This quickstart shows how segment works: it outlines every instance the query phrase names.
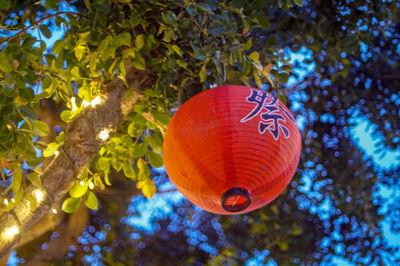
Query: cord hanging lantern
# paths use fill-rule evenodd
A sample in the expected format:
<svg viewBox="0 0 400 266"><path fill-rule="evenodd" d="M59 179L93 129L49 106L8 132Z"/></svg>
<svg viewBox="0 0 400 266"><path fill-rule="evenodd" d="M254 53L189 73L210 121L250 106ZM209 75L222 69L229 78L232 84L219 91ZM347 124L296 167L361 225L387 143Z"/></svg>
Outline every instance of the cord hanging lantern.
<svg viewBox="0 0 400 266"><path fill-rule="evenodd" d="M299 160L301 145L301 137L295 121L289 110L277 99L264 91L249 87L228 85L204 91L184 103L174 115L169 125L164 142L163 153L166 170L171 180L180 192L194 204L210 212L221 214L235 214L248 212L260 208L275 199L289 183L293 176Z"/></svg>

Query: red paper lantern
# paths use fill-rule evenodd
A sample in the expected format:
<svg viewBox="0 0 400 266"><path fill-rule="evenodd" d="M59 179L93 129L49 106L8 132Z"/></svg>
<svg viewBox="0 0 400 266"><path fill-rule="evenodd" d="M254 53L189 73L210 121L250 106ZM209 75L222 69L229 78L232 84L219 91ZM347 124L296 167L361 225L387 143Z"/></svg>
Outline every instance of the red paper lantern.
<svg viewBox="0 0 400 266"><path fill-rule="evenodd" d="M301 147L301 137L295 121L289 110L277 99L264 91L250 87L229 85L207 90L193 97L180 107L171 120L164 141L163 153L166 170L171 180L176 186L178 190L194 204L210 212L221 214L235 214L248 212L264 206L276 198L289 183L296 169L299 159Z"/></svg>

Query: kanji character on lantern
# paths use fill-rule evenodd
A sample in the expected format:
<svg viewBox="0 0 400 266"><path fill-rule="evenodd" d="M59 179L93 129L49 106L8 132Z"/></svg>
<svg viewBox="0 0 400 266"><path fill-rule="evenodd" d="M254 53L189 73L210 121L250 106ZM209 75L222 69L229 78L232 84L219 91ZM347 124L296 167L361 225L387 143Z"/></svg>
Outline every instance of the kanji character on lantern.
<svg viewBox="0 0 400 266"><path fill-rule="evenodd" d="M260 115L262 121L259 122L258 127L260 134L264 134L267 130L271 133L275 140L276 140L280 137L280 128L287 139L290 137L290 132L285 126L280 123L280 121L286 122L286 119L279 110L283 111L287 118L293 122L295 122L292 116L283 108L279 104L277 98L270 95L263 91L251 89L251 94L245 99L249 102L258 104L254 108L246 117L241 120L241 122L245 122L253 118L259 114L264 107L267 111Z"/></svg>

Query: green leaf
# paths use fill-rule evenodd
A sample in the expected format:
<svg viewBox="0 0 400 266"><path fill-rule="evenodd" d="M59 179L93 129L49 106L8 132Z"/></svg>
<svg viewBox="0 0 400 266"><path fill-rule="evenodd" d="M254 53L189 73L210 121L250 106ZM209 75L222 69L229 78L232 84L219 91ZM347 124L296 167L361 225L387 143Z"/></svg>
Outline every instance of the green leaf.
<svg viewBox="0 0 400 266"><path fill-rule="evenodd" d="M138 165L139 170L138 173L138 181L142 181L150 178L150 170L147 164L148 163L144 163L140 166ZM140 159L137 161L140 162Z"/></svg>
<svg viewBox="0 0 400 266"><path fill-rule="evenodd" d="M42 84L42 88L45 89L49 88L50 87L52 83L52 79L48 76L46 76L43 81Z"/></svg>
<svg viewBox="0 0 400 266"><path fill-rule="evenodd" d="M53 46L52 49L53 53L55 54L59 54L64 48L68 40L68 38L64 38L64 39L56 41Z"/></svg>
<svg viewBox="0 0 400 266"><path fill-rule="evenodd" d="M67 123L69 123L70 122L72 118L71 119L72 114L70 110L63 110L65 111L61 112L60 116L61 120L62 120Z"/></svg>
<svg viewBox="0 0 400 266"><path fill-rule="evenodd" d="M9 7L9 1L7 0L0 0L0 10L8 9Z"/></svg>
<svg viewBox="0 0 400 266"><path fill-rule="evenodd" d="M145 143L141 143L137 145L134 152L134 158L137 158L145 156L147 149L147 144Z"/></svg>
<svg viewBox="0 0 400 266"><path fill-rule="evenodd" d="M154 152L149 152L148 155L149 162L151 166L158 168L158 167L162 167L164 163L163 164L163 160L162 157L158 154Z"/></svg>
<svg viewBox="0 0 400 266"><path fill-rule="evenodd" d="M215 35L220 35L224 33L226 29L225 25L221 24L223 23L217 22L215 22L210 25L211 26L207 29L208 31L208 33Z"/></svg>
<svg viewBox="0 0 400 266"><path fill-rule="evenodd" d="M22 99L26 101L26 103L27 103L33 100L34 96L34 92L32 88L28 87L22 87L24 88L19 88L18 93L18 94Z"/></svg>
<svg viewBox="0 0 400 266"><path fill-rule="evenodd" d="M145 119L141 114L137 114L132 120L132 122L133 122L138 125L146 125L147 123L146 117Z"/></svg>
<svg viewBox="0 0 400 266"><path fill-rule="evenodd" d="M77 182L70 188L69 193L71 197L75 198L79 198L81 197L87 192L88 188L88 184L87 182L79 181L81 182ZM80 183L82 182L83 184Z"/></svg>
<svg viewBox="0 0 400 266"><path fill-rule="evenodd" d="M131 34L127 32L123 32L125 33L119 34L116 38L116 42L117 46L124 46L122 45L130 46L131 44Z"/></svg>
<svg viewBox="0 0 400 266"><path fill-rule="evenodd" d="M288 250L289 246L287 242L281 241L279 243L278 241L279 248L283 251L284 251Z"/></svg>
<svg viewBox="0 0 400 266"><path fill-rule="evenodd" d="M131 137L135 137L136 135L137 130L135 126L135 122L134 124L133 122L129 124L127 132L128 132L128 133Z"/></svg>
<svg viewBox="0 0 400 266"><path fill-rule="evenodd" d="M303 0L294 0L297 5L299 6L303 6Z"/></svg>
<svg viewBox="0 0 400 266"><path fill-rule="evenodd" d="M75 67L72 67L71 71L71 75L74 77L79 78L80 76L79 68L77 66L73 66Z"/></svg>
<svg viewBox="0 0 400 266"><path fill-rule="evenodd" d="M206 71L206 64L203 64L203 65L199 73L200 82L204 82L205 81L207 76Z"/></svg>
<svg viewBox="0 0 400 266"><path fill-rule="evenodd" d="M65 199L62 205L62 210L67 213L72 213L76 211L79 207L80 203L80 198L74 198L70 197L70 198Z"/></svg>
<svg viewBox="0 0 400 266"><path fill-rule="evenodd" d="M278 98L284 105L286 105L287 99L286 100L286 95L279 95Z"/></svg>
<svg viewBox="0 0 400 266"><path fill-rule="evenodd" d="M182 57L182 52L179 46L178 46L174 44L173 46L172 44L172 48L176 53L177 54L181 57Z"/></svg>
<svg viewBox="0 0 400 266"><path fill-rule="evenodd" d="M116 158L116 157L111 158L111 166L116 170L119 172L120 171L122 167L121 162L122 161L118 160L123 158L123 155L121 155L120 158Z"/></svg>
<svg viewBox="0 0 400 266"><path fill-rule="evenodd" d="M193 57L196 59L203 61L207 59L206 52L205 54L204 50L199 47L192 45L193 51Z"/></svg>
<svg viewBox="0 0 400 266"><path fill-rule="evenodd" d="M162 141L161 137L157 134L158 135L152 135L145 138L146 143L148 143L150 145L154 152L159 153L161 153L162 149Z"/></svg>
<svg viewBox="0 0 400 266"><path fill-rule="evenodd" d="M23 178L22 172L18 166L17 166L13 168L13 172L12 187L13 193L15 194L20 190L22 183L22 176Z"/></svg>
<svg viewBox="0 0 400 266"><path fill-rule="evenodd" d="M40 188L42 187L40 176L40 175L35 172L33 172L27 175L27 176L31 183L36 186Z"/></svg>
<svg viewBox="0 0 400 266"><path fill-rule="evenodd" d="M40 24L42 25L39 25L40 32L48 39L51 38L52 33L51 32L46 25Z"/></svg>
<svg viewBox="0 0 400 266"><path fill-rule="evenodd" d="M43 152L43 156L46 157L50 157L54 155L55 151L59 148L59 144L55 142L50 142L52 143L49 143L47 147Z"/></svg>
<svg viewBox="0 0 400 266"><path fill-rule="evenodd" d="M146 63L144 59L140 55L136 55L134 59L131 59L131 62L134 67L139 70L145 70L146 68Z"/></svg>
<svg viewBox="0 0 400 266"><path fill-rule="evenodd" d="M253 52L247 57L250 59L255 62L260 63L259 58L259 53L257 52Z"/></svg>
<svg viewBox="0 0 400 266"><path fill-rule="evenodd" d="M391 6L390 4L390 9L392 14L393 20L398 22L398 21L397 17L398 19L397 13L398 15L398 9L397 2L399 1L392 1Z"/></svg>
<svg viewBox="0 0 400 266"><path fill-rule="evenodd" d="M85 53L87 49L87 47L83 45L78 45L73 48L75 56L78 60L79 62L82 59L85 54Z"/></svg>
<svg viewBox="0 0 400 266"><path fill-rule="evenodd" d="M3 85L1 89L2 89L2 91L5 95L9 97L13 97L14 96L14 92L15 84L13 83L7 83Z"/></svg>
<svg viewBox="0 0 400 266"><path fill-rule="evenodd" d="M245 50L247 50L251 48L252 46L252 39L248 39L248 40L245 44L242 49Z"/></svg>
<svg viewBox="0 0 400 266"><path fill-rule="evenodd" d="M168 115L167 114L156 111L152 111L151 113L155 119L155 120L160 122L165 125L168 125L171 119L172 118Z"/></svg>
<svg viewBox="0 0 400 266"><path fill-rule="evenodd" d="M9 72L13 71L13 68L10 61L7 56L4 52L1 52L0 55L0 71L5 72Z"/></svg>
<svg viewBox="0 0 400 266"><path fill-rule="evenodd" d="M54 9L54 10L58 10L58 2L60 1L56 0L46 0L46 1L44 5L45 8Z"/></svg>
<svg viewBox="0 0 400 266"><path fill-rule="evenodd" d="M128 165L124 165L123 170L124 173L126 177L127 177L134 180L137 179L137 174L133 167L134 166L130 163L126 164Z"/></svg>
<svg viewBox="0 0 400 266"><path fill-rule="evenodd" d="M108 171L110 169L111 163L111 159L107 157L100 157L97 163L99 170Z"/></svg>
<svg viewBox="0 0 400 266"><path fill-rule="evenodd" d="M105 171L104 174L104 180L106 184L107 185L111 186L112 185L109 180L109 171Z"/></svg>
<svg viewBox="0 0 400 266"><path fill-rule="evenodd" d="M99 188L104 189L105 187L105 186L102 181L100 175L96 174L94 176L94 185L97 187L101 187Z"/></svg>
<svg viewBox="0 0 400 266"><path fill-rule="evenodd" d="M215 10L215 6L214 6L210 3L203 3L199 2L198 4L197 2L197 7L198 7L204 11L209 12L207 13L211 13Z"/></svg>
<svg viewBox="0 0 400 266"><path fill-rule="evenodd" d="M291 234L295 236L297 236L301 234L302 233L302 229L296 226L292 231Z"/></svg>
<svg viewBox="0 0 400 266"><path fill-rule="evenodd" d="M282 84L286 84L288 82L289 74L287 73L280 73L279 76L279 82L284 83Z"/></svg>
<svg viewBox="0 0 400 266"><path fill-rule="evenodd" d="M35 120L31 121L34 133L39 136L47 136L49 132L49 128L46 123L43 122L38 120Z"/></svg>
<svg viewBox="0 0 400 266"><path fill-rule="evenodd" d="M259 15L256 17L258 22L263 28L268 29L270 28L270 23L266 17Z"/></svg>
<svg viewBox="0 0 400 266"><path fill-rule="evenodd" d="M85 7L87 8L90 13L91 11L91 7L90 0L84 0Z"/></svg>
<svg viewBox="0 0 400 266"><path fill-rule="evenodd" d="M167 11L162 13L162 17L165 23L170 24L175 24L177 19L175 13L169 10Z"/></svg>
<svg viewBox="0 0 400 266"><path fill-rule="evenodd" d="M98 209L98 200L96 196L93 192L89 191L87 191L86 195L85 193L84 202L85 204L89 209L96 210Z"/></svg>
<svg viewBox="0 0 400 266"><path fill-rule="evenodd" d="M19 106L18 108L24 115L29 117L33 119L37 119L38 116L35 110L28 105L22 105L24 106Z"/></svg>
<svg viewBox="0 0 400 266"><path fill-rule="evenodd" d="M64 131L61 131L57 137L56 138L56 142L59 143L63 143L65 138L65 134Z"/></svg>
<svg viewBox="0 0 400 266"><path fill-rule="evenodd" d="M156 191L156 187L153 181L149 180L146 180L142 188L142 192L149 200L154 195Z"/></svg>
<svg viewBox="0 0 400 266"><path fill-rule="evenodd" d="M143 34L139 34L138 36L137 34L135 41L135 45L137 49L141 49L144 45L144 36Z"/></svg>

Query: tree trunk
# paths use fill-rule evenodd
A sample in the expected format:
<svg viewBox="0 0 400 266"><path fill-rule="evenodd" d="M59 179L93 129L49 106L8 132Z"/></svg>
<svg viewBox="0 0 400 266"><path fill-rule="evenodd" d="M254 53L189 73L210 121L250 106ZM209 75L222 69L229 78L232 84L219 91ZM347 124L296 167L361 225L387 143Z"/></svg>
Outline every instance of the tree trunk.
<svg viewBox="0 0 400 266"><path fill-rule="evenodd" d="M77 179L79 175L93 160L104 142L98 138L99 132L106 128L110 130L110 134L116 130L124 122L124 116L128 115L132 110L136 101L141 97L138 91L128 99L123 98L127 89L123 82L119 79L115 79L105 85L104 102L93 108L87 108L69 123L66 130L64 144L59 153L45 170L41 176L43 187L41 191L44 195L43 199L33 208L31 204L29 196L35 193L38 188L30 184L26 189L23 198L11 212L3 213L0 217L0 259L8 254L22 238L25 232L45 215L48 214L54 203L61 200ZM127 75L126 80L130 87L138 89L140 85L145 86L150 84L141 83L142 79L151 73L136 70L127 63ZM10 234L10 228L14 229L15 234Z"/></svg>

